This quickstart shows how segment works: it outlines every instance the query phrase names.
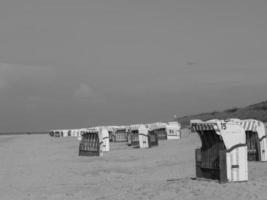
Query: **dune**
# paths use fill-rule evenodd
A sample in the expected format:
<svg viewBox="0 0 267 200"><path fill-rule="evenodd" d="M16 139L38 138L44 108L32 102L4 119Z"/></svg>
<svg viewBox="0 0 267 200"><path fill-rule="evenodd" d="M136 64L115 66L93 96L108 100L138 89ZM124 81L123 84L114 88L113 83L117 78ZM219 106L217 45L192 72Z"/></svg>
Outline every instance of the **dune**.
<svg viewBox="0 0 267 200"><path fill-rule="evenodd" d="M200 147L200 141L197 135L187 133L183 135L181 140L165 141L160 141L159 146L149 149L134 149L128 146L124 143L112 143L110 152L104 153L104 157L78 157L78 141L74 138L52 138L47 135L26 135L0 136L0 186L1 200L47 199L52 200L77 200L82 199L103 200L112 199L143 200L154 199L158 200L181 199L185 200L232 199L266 199L267 193L267 163L253 162L249 162L249 181L242 183L234 183L220 184L214 181L205 181L193 180L190 178L195 177L195 165L194 154L195 148Z"/></svg>
<svg viewBox="0 0 267 200"><path fill-rule="evenodd" d="M180 122L182 125L187 126L190 124L190 120L193 119L200 119L204 121L206 121L212 119L226 119L230 118L247 119L255 119L263 122L267 122L267 117L266 113L267 109L267 101L264 101L259 103L240 108L236 107L221 111L215 111L207 113L201 113L199 114L186 116L175 119Z"/></svg>

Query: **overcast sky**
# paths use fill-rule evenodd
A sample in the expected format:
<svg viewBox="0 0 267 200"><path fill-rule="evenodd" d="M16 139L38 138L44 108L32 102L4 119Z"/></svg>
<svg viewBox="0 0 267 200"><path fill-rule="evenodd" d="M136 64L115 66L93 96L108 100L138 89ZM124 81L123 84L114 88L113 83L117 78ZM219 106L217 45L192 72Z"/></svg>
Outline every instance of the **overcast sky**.
<svg viewBox="0 0 267 200"><path fill-rule="evenodd" d="M172 120L174 113L178 116L248 105L267 99L267 38L267 0L135 0L129 1L123 0L0 0L0 131L38 131L54 128L76 128L92 125L123 124Z"/></svg>

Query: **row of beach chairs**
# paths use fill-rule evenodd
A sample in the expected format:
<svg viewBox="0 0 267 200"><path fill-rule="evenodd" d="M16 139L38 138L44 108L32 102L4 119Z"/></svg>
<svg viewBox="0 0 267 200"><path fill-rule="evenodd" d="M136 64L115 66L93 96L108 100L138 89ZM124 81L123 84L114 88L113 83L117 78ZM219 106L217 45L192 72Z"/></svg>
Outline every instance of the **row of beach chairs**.
<svg viewBox="0 0 267 200"><path fill-rule="evenodd" d="M82 156L84 155L89 156L103 156L103 152L107 152L110 151L110 142L125 142L130 146L134 148L150 148L159 144L158 140L165 139L180 139L181 135L180 127L181 129L180 123L174 122L170 122L163 126L163 123L158 126L155 124L141 124L131 125L127 127L126 126L114 127L96 127L85 129L81 132L81 135L79 149L79 155ZM160 135L158 135L158 129L162 130ZM166 136L162 138L163 132ZM90 147L92 146L97 146L97 148Z"/></svg>
<svg viewBox="0 0 267 200"><path fill-rule="evenodd" d="M230 182L237 182L248 181L248 161L267 161L267 140L265 124L260 121L252 119L243 120L237 119L232 119L222 120L215 119L204 122L200 120L191 120L190 123L191 132L199 135L201 142L201 147L195 150L196 178L201 179L217 180L221 183ZM49 134L54 137L65 137L70 136L77 137L80 142L79 147L79 156L103 156L104 152L110 151L110 142L123 142L134 148L150 148L159 145L159 140L177 139L181 139L181 125L176 122L171 122L167 123L138 124L127 126L103 126L79 129L67 130L51 130Z"/></svg>
<svg viewBox="0 0 267 200"><path fill-rule="evenodd" d="M79 137L81 136L81 132L85 129L58 129L54 130L51 130L49 131L49 135L52 137L56 137L60 138L65 137Z"/></svg>

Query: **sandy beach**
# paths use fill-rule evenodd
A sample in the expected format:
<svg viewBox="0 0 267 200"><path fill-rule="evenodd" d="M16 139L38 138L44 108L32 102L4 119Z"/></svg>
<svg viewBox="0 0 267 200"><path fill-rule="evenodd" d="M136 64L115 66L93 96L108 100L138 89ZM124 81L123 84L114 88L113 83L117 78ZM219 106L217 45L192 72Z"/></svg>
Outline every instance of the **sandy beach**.
<svg viewBox="0 0 267 200"><path fill-rule="evenodd" d="M195 177L194 154L195 148L200 146L200 141L197 135L183 135L182 140L164 141L160 141L159 146L149 149L134 149L128 146L124 143L111 143L111 151L107 153L102 157L78 157L78 142L76 138L52 138L47 135L12 135L12 136L0 136L0 176L1 182L0 186L1 200L8 200L12 199L16 200L37 199L46 200L77 199L102 200L111 199L144 200L153 199L157 200L174 199L188 200L227 199L243 200L246 199L265 199L267 195L267 163L253 162L249 162L249 181L244 183L236 183L218 184L217 182L192 180L191 178Z"/></svg>

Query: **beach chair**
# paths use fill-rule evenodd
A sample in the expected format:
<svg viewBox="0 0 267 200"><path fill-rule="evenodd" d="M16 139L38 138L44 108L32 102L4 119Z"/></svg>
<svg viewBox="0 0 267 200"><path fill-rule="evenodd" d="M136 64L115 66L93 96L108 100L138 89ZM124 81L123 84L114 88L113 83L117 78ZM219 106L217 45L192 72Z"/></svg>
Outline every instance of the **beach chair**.
<svg viewBox="0 0 267 200"><path fill-rule="evenodd" d="M67 132L67 136L70 137L72 136L72 130L68 130Z"/></svg>
<svg viewBox="0 0 267 200"><path fill-rule="evenodd" d="M89 128L89 129L82 131L81 138L82 136L81 141L79 147L79 156L103 156L103 138L101 132L96 128Z"/></svg>
<svg viewBox="0 0 267 200"><path fill-rule="evenodd" d="M201 178L213 180L217 180L221 183L230 182L248 181L248 177L247 154L246 135L244 129L239 125L235 123L231 122L222 121L219 120L215 122L200 122L191 124L191 128L200 136L201 142L201 148L195 150L196 177L201 179Z"/></svg>
<svg viewBox="0 0 267 200"><path fill-rule="evenodd" d="M112 141L117 142L127 142L128 138L127 133L127 128L121 127L122 128L117 128L114 133L114 140Z"/></svg>
<svg viewBox="0 0 267 200"><path fill-rule="evenodd" d="M129 138L130 144L130 146L137 147L139 146L139 134L138 130L131 130Z"/></svg>
<svg viewBox="0 0 267 200"><path fill-rule="evenodd" d="M147 136L148 140L148 147L150 148L154 146L158 146L159 144L158 139L159 141L157 133L153 131L148 131L148 138Z"/></svg>
<svg viewBox="0 0 267 200"><path fill-rule="evenodd" d="M74 137L78 137L78 130L76 129L72 129L71 132L71 136Z"/></svg>
<svg viewBox="0 0 267 200"><path fill-rule="evenodd" d="M130 141L130 145L136 148L149 148L153 146L157 146L158 144L158 139L156 134L154 133L149 133L149 130L146 125L140 124L142 125L138 125L130 126L130 137L128 138Z"/></svg>
<svg viewBox="0 0 267 200"><path fill-rule="evenodd" d="M177 140L181 139L181 125L177 122L168 122L166 126L167 138L168 140L177 139Z"/></svg>
<svg viewBox="0 0 267 200"><path fill-rule="evenodd" d="M59 130L55 130L53 131L54 133L54 137L61 137L61 131Z"/></svg>
<svg viewBox="0 0 267 200"><path fill-rule="evenodd" d="M54 137L54 130L50 130L49 133L50 136L53 137Z"/></svg>
<svg viewBox="0 0 267 200"><path fill-rule="evenodd" d="M128 132L128 146L133 146L131 147L139 148L139 127L143 125L137 124L133 124L135 125L130 125Z"/></svg>
<svg viewBox="0 0 267 200"><path fill-rule="evenodd" d="M157 139L160 140L167 140L167 132L166 128L167 124L165 123L155 123L153 124L149 124L148 127L151 134L155 134L157 135Z"/></svg>
<svg viewBox="0 0 267 200"><path fill-rule="evenodd" d="M167 133L166 128L158 128L154 129L150 132L154 132L157 136L159 141L160 140L167 140Z"/></svg>
<svg viewBox="0 0 267 200"><path fill-rule="evenodd" d="M266 136L264 123L260 121L252 119L247 119L249 120L241 120L241 124L245 130L246 134L246 141L248 148L248 160L251 161L267 161L267 140Z"/></svg>

